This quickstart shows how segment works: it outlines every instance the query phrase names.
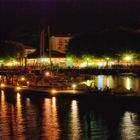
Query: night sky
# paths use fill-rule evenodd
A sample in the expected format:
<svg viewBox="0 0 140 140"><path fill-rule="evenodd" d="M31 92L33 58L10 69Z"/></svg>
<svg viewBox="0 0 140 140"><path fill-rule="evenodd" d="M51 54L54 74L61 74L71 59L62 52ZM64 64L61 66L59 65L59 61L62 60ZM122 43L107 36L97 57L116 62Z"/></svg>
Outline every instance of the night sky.
<svg viewBox="0 0 140 140"><path fill-rule="evenodd" d="M37 31L39 29L48 25L50 25L53 33L58 33L62 34L67 33L78 33L91 30L100 30L108 28L113 28L122 26L130 28L137 28L140 24L140 0L0 0L0 37L6 36L10 34L11 36L17 32L22 29L23 32L27 30Z"/></svg>

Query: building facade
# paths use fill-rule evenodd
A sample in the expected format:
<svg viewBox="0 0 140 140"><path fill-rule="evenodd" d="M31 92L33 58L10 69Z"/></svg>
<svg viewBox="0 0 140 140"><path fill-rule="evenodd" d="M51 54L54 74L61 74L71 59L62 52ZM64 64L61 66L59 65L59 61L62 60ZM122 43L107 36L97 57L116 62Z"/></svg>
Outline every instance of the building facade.
<svg viewBox="0 0 140 140"><path fill-rule="evenodd" d="M66 53L67 46L69 42L69 41L71 38L71 36L67 35L63 36L52 36L50 37L50 41L51 49L58 52L62 53Z"/></svg>

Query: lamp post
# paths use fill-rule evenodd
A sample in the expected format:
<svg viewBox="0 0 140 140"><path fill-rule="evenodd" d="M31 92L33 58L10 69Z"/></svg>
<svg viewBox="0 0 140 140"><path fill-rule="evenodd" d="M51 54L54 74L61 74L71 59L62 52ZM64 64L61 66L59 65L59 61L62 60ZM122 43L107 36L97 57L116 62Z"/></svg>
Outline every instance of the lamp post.
<svg viewBox="0 0 140 140"><path fill-rule="evenodd" d="M106 66L108 70L108 66L110 58L108 56L106 59Z"/></svg>
<svg viewBox="0 0 140 140"><path fill-rule="evenodd" d="M127 67L130 63L130 66L134 58L134 55L132 54L124 54L123 59L123 60L127 62Z"/></svg>
<svg viewBox="0 0 140 140"><path fill-rule="evenodd" d="M52 60L52 46L50 38L50 26L48 26L48 31L47 29L48 33L48 37L49 47L49 54L50 66L50 70L52 70L52 65L53 67Z"/></svg>
<svg viewBox="0 0 140 140"><path fill-rule="evenodd" d="M89 67L90 64L89 63L92 59L94 56L90 55L86 54L88 55L83 55L82 57L86 62L86 67Z"/></svg>

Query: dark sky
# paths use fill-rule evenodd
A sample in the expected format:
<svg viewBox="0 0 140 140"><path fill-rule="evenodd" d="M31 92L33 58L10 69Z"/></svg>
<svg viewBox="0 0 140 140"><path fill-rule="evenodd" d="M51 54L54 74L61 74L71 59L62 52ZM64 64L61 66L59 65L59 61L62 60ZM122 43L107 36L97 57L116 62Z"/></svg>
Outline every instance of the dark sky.
<svg viewBox="0 0 140 140"><path fill-rule="evenodd" d="M47 27L45 26L50 25L54 33L75 33L82 32L88 30L102 30L102 29L118 27L123 26L133 28L138 27L140 20L140 0L0 0L0 32L1 36L14 33L24 28L24 30L38 30L42 26Z"/></svg>

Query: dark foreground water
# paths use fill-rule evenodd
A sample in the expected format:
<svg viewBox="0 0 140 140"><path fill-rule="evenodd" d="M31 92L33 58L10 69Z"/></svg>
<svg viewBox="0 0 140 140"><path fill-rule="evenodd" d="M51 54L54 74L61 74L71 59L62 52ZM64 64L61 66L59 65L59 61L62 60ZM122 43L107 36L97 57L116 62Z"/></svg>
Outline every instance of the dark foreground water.
<svg viewBox="0 0 140 140"><path fill-rule="evenodd" d="M19 93L7 93L1 90L0 95L0 140L136 140L140 139L140 111L139 113L140 108L138 107L133 110L126 109L122 108L116 108L105 106L101 106L97 104L92 103L92 100L88 101L89 100L78 100L63 98L59 98L53 97L51 98L35 96L29 97L23 95Z"/></svg>

